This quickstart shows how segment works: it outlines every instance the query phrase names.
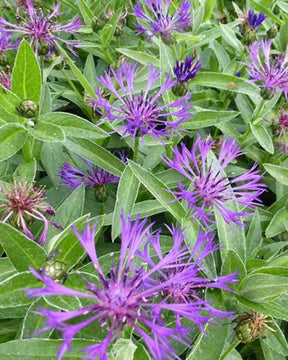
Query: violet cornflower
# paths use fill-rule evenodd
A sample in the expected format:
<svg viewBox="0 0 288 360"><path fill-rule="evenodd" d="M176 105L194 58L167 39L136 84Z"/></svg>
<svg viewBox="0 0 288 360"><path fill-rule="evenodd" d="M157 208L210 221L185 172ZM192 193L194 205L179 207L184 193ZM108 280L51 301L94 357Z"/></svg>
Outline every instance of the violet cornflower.
<svg viewBox="0 0 288 360"><path fill-rule="evenodd" d="M251 81L256 83L263 88L262 94L264 95L266 88L270 94L274 95L278 89L285 94L286 98L288 98L288 49L283 57L282 54L275 57L271 54L271 50L272 40L262 40L257 43L253 43L248 50L250 57L251 61L246 63L247 73L252 77Z"/></svg>
<svg viewBox="0 0 288 360"><path fill-rule="evenodd" d="M174 160L166 158L165 161L168 166L174 169L186 177L191 183L192 188L188 188L179 181L177 191L170 191L177 196L177 200L185 200L191 213L190 217L198 219L209 228L210 224L214 222L214 216L213 205L219 212L227 224L235 223L239 226L243 226L242 222L238 219L241 216L247 216L250 214L246 211L232 211L227 205L227 201L232 200L245 207L252 208L259 203L259 196L264 192L266 185L260 182L263 176L259 174L260 170L256 170L257 164L255 163L250 170L239 176L231 180L223 173L230 162L243 154L240 149L239 145L235 143L234 139L223 139L220 149L218 159L211 161L209 153L213 148L216 142L208 138L204 140L198 135L191 152L183 143L181 149L174 148Z"/></svg>
<svg viewBox="0 0 288 360"><path fill-rule="evenodd" d="M287 142L286 131L288 131L288 113L283 110L285 109L281 108L281 110L279 120L277 126L278 124L278 131L279 135L277 141L276 146L279 150L280 146L281 138L283 141L283 150L286 155L287 153Z"/></svg>
<svg viewBox="0 0 288 360"><path fill-rule="evenodd" d="M213 310L208 300L194 298L186 302L174 301L174 297L162 297L161 293L172 286L182 286L188 282L194 281L205 288L206 280L202 278L196 279L195 267L188 248L183 242L183 235L175 229L172 233L174 240L172 248L164 254L157 254L159 258L157 262L148 255L146 249L142 254L140 249L146 248L148 243L159 243L160 232L151 232L152 224L148 225L146 220L139 221L139 215L133 225L129 216L126 221L122 215L122 236L120 256L117 265L111 255L112 266L109 274L104 273L96 253L94 239L97 226L96 221L91 230L89 219L84 230L80 235L75 227L71 227L91 260L98 275L98 281L94 283L82 277L86 283L87 291L74 290L55 282L50 278L32 269L32 274L46 286L42 288L25 289L29 297L50 296L75 296L85 299L86 305L72 311L55 311L45 308L40 308L39 314L46 317L46 326L37 333L55 328L61 332L64 340L58 352L58 360L62 359L64 355L71 348L71 342L78 332L93 322L97 322L102 329L107 329L106 337L100 343L86 347L82 350L88 354L83 359L108 359L109 346L121 336L121 330L125 327L130 326L138 337L142 338L155 360L170 359L181 359L173 348L172 341L178 341L188 346L189 333L194 329L185 327L179 319L185 319L196 324L201 329L215 315L226 318L232 313ZM191 263L191 271L180 271L173 277L167 277L153 283L152 279L173 268L183 267L186 260ZM234 274L231 279L221 280L220 288L230 288L223 283L234 282ZM169 322L175 319L175 326L167 326L164 320L165 315L169 316ZM148 260L142 266L138 258ZM199 239L194 254L202 243ZM203 309L209 310L203 315ZM73 319L73 323L68 322Z"/></svg>
<svg viewBox="0 0 288 360"><path fill-rule="evenodd" d="M263 13L258 13L260 14L255 13L251 10L249 10L248 17L248 23L250 27L254 30L256 30L262 23L266 18L266 15Z"/></svg>
<svg viewBox="0 0 288 360"><path fill-rule="evenodd" d="M0 71L0 84L5 88L9 90L11 89L11 70L8 66L8 75L4 70Z"/></svg>
<svg viewBox="0 0 288 360"><path fill-rule="evenodd" d="M184 0L177 11L173 14L172 0L141 0L136 5L134 10L135 16L142 22L136 24L138 34L145 34L146 38L151 38L159 33L164 41L171 41L173 31L177 32L181 32L191 26L192 18L191 2Z"/></svg>
<svg viewBox="0 0 288 360"><path fill-rule="evenodd" d="M100 83L112 93L117 98L113 105L104 97L100 88L96 88L97 99L92 99L94 109L104 117L104 121L120 121L122 126L119 130L122 132L122 138L127 134L133 137L138 137L143 138L144 135L150 135L161 141L161 136L168 137L180 135L179 125L189 119L191 115L189 111L190 106L188 102L190 98L189 94L171 103L165 105L161 101L162 95L176 84L176 81L168 74L162 86L157 90L150 93L151 88L160 80L160 72L151 65L149 65L146 87L140 93L136 93L134 88L138 73L138 69L135 63L123 63L116 72L112 69L102 77L98 79ZM115 86L115 79L120 89L118 91ZM171 116L173 120L167 118Z"/></svg>
<svg viewBox="0 0 288 360"><path fill-rule="evenodd" d="M19 44L19 41L15 42L12 42L12 34L8 32L4 31L0 27L0 54L2 54L10 50L16 50Z"/></svg>
<svg viewBox="0 0 288 360"><path fill-rule="evenodd" d="M10 184L0 189L1 195L5 198L4 203L0 205L0 209L5 209L1 219L4 223L8 221L14 226L20 229L22 229L26 236L33 240L34 240L34 236L31 232L28 227L35 220L41 220L44 224L44 228L42 233L39 238L39 244L43 245L46 240L49 225L52 225L57 228L62 228L59 225L48 220L45 215L55 215L55 212L47 202L44 187L40 187L36 188L34 184L29 184L25 182L18 183L14 181L14 184Z"/></svg>
<svg viewBox="0 0 288 360"><path fill-rule="evenodd" d="M187 83L190 79L195 78L199 69L201 64L199 58L197 61L193 56L191 57L186 57L184 61L182 62L176 61L176 65L173 69L175 75L179 84Z"/></svg>
<svg viewBox="0 0 288 360"><path fill-rule="evenodd" d="M58 36L57 33L62 32L72 34L78 30L81 24L79 18L76 18L67 24L63 25L57 24L55 21L57 17L61 15L60 9L61 3L55 5L53 12L48 12L45 16L41 8L37 10L34 8L32 0L26 0L27 8L25 12L26 18L22 19L19 25L11 23L0 17L0 31L7 33L14 32L29 39L30 41L30 45L34 47L36 54L45 55L53 52L56 46L55 41L60 41L64 43L72 53L74 53L73 48L77 43L65 40Z"/></svg>

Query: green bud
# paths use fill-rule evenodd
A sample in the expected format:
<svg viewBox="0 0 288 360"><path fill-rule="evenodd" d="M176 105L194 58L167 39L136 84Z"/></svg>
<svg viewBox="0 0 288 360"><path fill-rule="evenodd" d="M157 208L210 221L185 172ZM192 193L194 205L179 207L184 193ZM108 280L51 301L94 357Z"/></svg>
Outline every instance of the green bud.
<svg viewBox="0 0 288 360"><path fill-rule="evenodd" d="M262 88L260 93L261 97L265 100L271 100L273 96L273 92L269 89L265 88Z"/></svg>
<svg viewBox="0 0 288 360"><path fill-rule="evenodd" d="M119 25L117 25L115 29L114 35L117 37L121 37L123 34L123 28Z"/></svg>
<svg viewBox="0 0 288 360"><path fill-rule="evenodd" d="M103 21L99 18L95 16L94 15L92 22L92 27L94 31L96 31L100 30L103 26Z"/></svg>
<svg viewBox="0 0 288 360"><path fill-rule="evenodd" d="M17 109L20 115L27 118L35 118L38 112L38 104L31 100L24 100Z"/></svg>
<svg viewBox="0 0 288 360"><path fill-rule="evenodd" d="M107 201L108 197L107 185L100 185L96 187L95 192L95 196L97 200L98 201L103 203Z"/></svg>
<svg viewBox="0 0 288 360"><path fill-rule="evenodd" d="M245 30L243 37L242 38L242 43L245 45L249 45L257 40L256 33L256 31L252 29L248 28L246 28L246 32Z"/></svg>
<svg viewBox="0 0 288 360"><path fill-rule="evenodd" d="M172 89L173 94L176 96L181 97L185 95L187 93L188 89L188 83L186 82L184 83L175 85Z"/></svg>
<svg viewBox="0 0 288 360"><path fill-rule="evenodd" d="M45 56L49 53L51 46L51 45L46 42L42 40L39 41L38 50L38 54L44 56Z"/></svg>
<svg viewBox="0 0 288 360"><path fill-rule="evenodd" d="M278 27L275 23L268 31L267 33L267 37L268 39L272 39L276 37L278 33Z"/></svg>
<svg viewBox="0 0 288 360"><path fill-rule="evenodd" d="M67 275L67 272L66 263L62 261L61 261L54 258L47 260L47 261L41 269L42 274L43 273L53 280L58 283L64 283L66 279Z"/></svg>

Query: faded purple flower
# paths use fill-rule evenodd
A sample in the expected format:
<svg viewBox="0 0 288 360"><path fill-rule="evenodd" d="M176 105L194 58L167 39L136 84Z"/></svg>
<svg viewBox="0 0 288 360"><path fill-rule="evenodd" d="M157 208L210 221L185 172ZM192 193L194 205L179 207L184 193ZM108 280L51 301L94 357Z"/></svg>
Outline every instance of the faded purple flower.
<svg viewBox="0 0 288 360"><path fill-rule="evenodd" d="M171 103L166 105L161 102L162 95L176 84L176 81L168 74L163 84L159 90L150 92L151 88L160 80L160 72L151 65L149 67L146 88L139 93L135 93L134 84L138 74L138 69L136 64L123 63L117 71L110 69L110 72L99 78L99 82L115 96L116 100L113 105L104 97L100 88L96 88L97 99L92 99L94 109L104 117L104 121L120 121L122 126L120 129L123 138L127 134L133 137L142 137L147 134L153 136L161 141L161 136L166 137L170 137L176 135L180 135L179 129L179 125L189 119L191 115L189 111L189 94ZM115 83L115 79L119 87L118 91ZM167 118L171 116L173 120Z"/></svg>
<svg viewBox="0 0 288 360"><path fill-rule="evenodd" d="M201 268L197 269L205 255L215 250L209 237L201 234L191 254L188 248L183 241L183 233L174 228L171 232L174 239L172 248L163 255L159 244L160 232L151 232L152 224L148 225L146 220L140 221L138 216L133 225L129 216L126 221L122 214L122 235L121 250L117 266L112 255L112 266L109 274L104 273L100 265L96 252L94 240L97 222L91 228L89 219L84 230L81 235L74 226L73 230L81 244L89 256L98 274L99 281L93 283L82 276L86 283L87 292L70 289L33 270L33 274L45 284L44 288L25 289L29 297L47 296L51 295L74 296L85 299L86 305L77 310L64 312L40 308L39 314L46 317L46 325L40 332L52 329L56 329L61 332L64 341L58 352L58 360L62 359L66 351L70 350L71 342L78 332L93 322L97 322L102 329L107 329L106 336L101 343L86 347L83 351L88 354L83 359L108 359L109 346L118 339L124 326L131 326L136 334L143 340L155 360L170 359L180 359L172 345L172 341L178 341L188 346L189 333L194 329L185 327L179 319L185 319L195 323L201 330L205 324L211 322L213 316L228 318L232 313L217 310L199 293L196 297L197 290L206 288L211 281L211 286L231 290L227 284L235 282L235 274L227 277L208 281L200 276ZM183 288L188 282L192 288L194 282L196 296L188 295L183 302L176 296L165 295L170 288ZM151 257L148 251L149 243L157 252L158 259ZM169 323L175 318L175 325L168 327L163 319L165 315L169 316ZM191 258L197 254L200 249L199 261ZM176 276L169 276L170 271L174 272ZM145 261L141 267L139 258ZM73 324L68 322L74 318ZM204 249L200 250L203 245Z"/></svg>
<svg viewBox="0 0 288 360"><path fill-rule="evenodd" d="M4 31L0 27L0 54L2 54L10 50L16 50L19 44L19 41L15 42L12 42L12 34L8 32Z"/></svg>
<svg viewBox="0 0 288 360"><path fill-rule="evenodd" d="M262 40L257 43L253 43L248 50L250 56L251 62L246 62L246 66L248 74L252 77L251 81L257 83L261 87L269 90L270 94L275 94L276 90L283 91L287 99L288 96L288 50L284 57L282 54L275 57L271 54L271 50L272 40Z"/></svg>
<svg viewBox="0 0 288 360"><path fill-rule="evenodd" d="M172 4L172 0L142 0L137 3L134 10L135 16L142 22L135 25L138 27L137 33L142 34L144 33L146 37L150 38L160 33L164 40L171 40L172 31L179 32L190 27L192 20L191 13L192 15L191 2L183 0L178 10L175 13Z"/></svg>
<svg viewBox="0 0 288 360"><path fill-rule="evenodd" d="M174 148L174 160L166 158L165 161L168 166L174 169L186 177L192 184L188 187L182 184L180 179L178 185L178 190L170 192L176 195L177 200L183 200L187 201L188 208L191 212L191 218L195 218L201 220L205 226L209 227L209 224L214 223L214 216L213 205L219 212L227 224L235 223L240 226L244 226L239 219L240 216L246 216L250 214L246 211L233 211L228 207L226 202L230 200L235 201L242 206L250 208L259 204L259 197L265 190L265 184L259 183L263 176L259 174L260 170L256 170L257 164L255 163L249 171L231 180L228 179L223 172L229 163L244 153L240 152L240 146L232 139L227 140L223 139L217 160L210 160L209 154L216 142L209 138L202 140L198 135L193 147L190 152L183 143L181 149Z"/></svg>
<svg viewBox="0 0 288 360"><path fill-rule="evenodd" d="M187 57L186 56L185 61L182 62L176 61L176 65L173 69L178 83L181 84L188 82L190 79L195 78L199 69L201 65L200 60L196 60L195 57L191 56L193 57Z"/></svg>
<svg viewBox="0 0 288 360"><path fill-rule="evenodd" d="M14 184L10 184L6 187L0 188L1 195L5 198L4 203L0 205L0 209L4 209L5 211L1 219L2 222L6 222L9 220L10 224L22 230L30 239L34 240L34 236L30 231L28 227L34 220L38 220L44 222L44 229L39 238L39 244L43 245L46 240L49 225L52 225L58 228L62 228L59 225L48 220L45 215L55 215L54 211L46 201L46 195L43 187L36 188L33 184L29 184L25 182L18 183L14 182Z"/></svg>
<svg viewBox="0 0 288 360"><path fill-rule="evenodd" d="M74 190L76 188L83 183L86 188L95 188L102 185L106 185L111 183L115 183L119 182L119 177L113 175L102 169L97 166L93 165L88 161L86 161L88 166L87 171L82 171L73 166L68 162L61 166L61 170L60 174L59 174L64 183Z"/></svg>
<svg viewBox="0 0 288 360"><path fill-rule="evenodd" d="M26 18L22 19L19 25L11 23L0 17L0 31L8 33L14 32L29 39L30 39L30 45L34 47L36 54L45 55L50 52L51 54L55 47L55 40L60 41L66 44L69 50L74 53L73 48L77 43L65 40L56 34L62 32L72 34L79 29L81 24L79 18L76 18L66 25L57 24L55 21L58 16L62 14L60 10L61 3L56 4L52 13L48 12L45 16L41 8L37 10L34 8L32 0L26 0L27 7L26 12Z"/></svg>
<svg viewBox="0 0 288 360"><path fill-rule="evenodd" d="M254 30L256 30L262 23L266 18L266 15L263 13L258 13L260 14L255 13L251 10L249 10L248 17L248 23L250 27Z"/></svg>
<svg viewBox="0 0 288 360"><path fill-rule="evenodd" d="M278 124L278 131L279 135L277 140L276 147L279 149L281 146L281 138L283 141L283 150L286 155L287 153L287 142L286 131L288 131L288 113L283 110L285 109L281 108L281 110L279 120L277 126Z"/></svg>

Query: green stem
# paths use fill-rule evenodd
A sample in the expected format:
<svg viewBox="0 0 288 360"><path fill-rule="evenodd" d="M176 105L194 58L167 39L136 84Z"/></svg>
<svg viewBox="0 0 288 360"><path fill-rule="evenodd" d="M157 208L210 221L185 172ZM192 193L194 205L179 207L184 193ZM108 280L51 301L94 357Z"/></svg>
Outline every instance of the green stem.
<svg viewBox="0 0 288 360"><path fill-rule="evenodd" d="M227 357L231 352L232 351L239 345L240 341L238 338L235 338L234 340L226 350L222 356L221 355L220 360L225 360Z"/></svg>
<svg viewBox="0 0 288 360"><path fill-rule="evenodd" d="M176 61L178 58L178 53L177 48L175 42L173 45L173 50Z"/></svg>
<svg viewBox="0 0 288 360"><path fill-rule="evenodd" d="M137 163L138 163L139 148L139 144L140 138L139 136L136 136L134 142L134 162Z"/></svg>
<svg viewBox="0 0 288 360"><path fill-rule="evenodd" d="M259 106L257 113L256 113L254 117L253 115L252 122L255 120L261 115L265 105L266 100L264 99L263 98Z"/></svg>

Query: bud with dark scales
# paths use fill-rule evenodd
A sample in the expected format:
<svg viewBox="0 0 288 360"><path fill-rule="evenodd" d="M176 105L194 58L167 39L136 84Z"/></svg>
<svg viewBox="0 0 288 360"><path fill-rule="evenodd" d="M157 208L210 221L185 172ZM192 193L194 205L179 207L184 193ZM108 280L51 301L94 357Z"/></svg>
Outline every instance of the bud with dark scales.
<svg viewBox="0 0 288 360"><path fill-rule="evenodd" d="M107 201L108 197L108 194L107 187L104 183L103 185L100 185L95 188L95 196L97 200L98 201L103 203Z"/></svg>
<svg viewBox="0 0 288 360"><path fill-rule="evenodd" d="M250 343L258 339L267 337L266 328L274 332L277 331L268 326L268 323L274 322L271 320L267 320L268 316L257 312L253 312L250 314L246 313L246 314L239 316L233 321L237 323L236 329L234 329L237 337L243 344Z"/></svg>
<svg viewBox="0 0 288 360"><path fill-rule="evenodd" d="M277 24L275 24L268 30L267 35L267 37L268 39L272 39L276 37L278 34L278 30L279 32Z"/></svg>
<svg viewBox="0 0 288 360"><path fill-rule="evenodd" d="M64 283L67 277L67 268L66 263L53 257L49 259L48 259L44 265L40 270L41 274L47 276L51 279L57 283Z"/></svg>
<svg viewBox="0 0 288 360"><path fill-rule="evenodd" d="M270 89L266 88L263 87L260 92L261 97L265 100L270 100L272 99L274 94L273 93Z"/></svg>
<svg viewBox="0 0 288 360"><path fill-rule="evenodd" d="M37 45L38 47L38 55L40 55L45 56L49 54L49 52L52 52L52 49L50 44L45 41L44 41L41 39Z"/></svg>
<svg viewBox="0 0 288 360"><path fill-rule="evenodd" d="M94 16L92 20L92 27L94 31L98 31L98 30L102 29L103 25L103 21L99 18L96 16Z"/></svg>
<svg viewBox="0 0 288 360"><path fill-rule="evenodd" d="M38 104L35 102L31 100L24 100L17 109L20 115L27 118L35 118L38 113Z"/></svg>

